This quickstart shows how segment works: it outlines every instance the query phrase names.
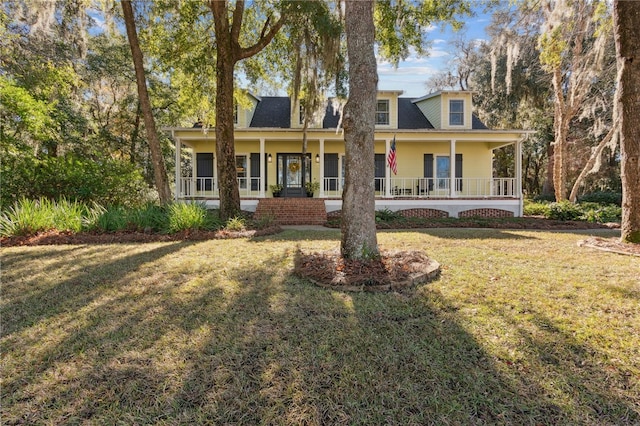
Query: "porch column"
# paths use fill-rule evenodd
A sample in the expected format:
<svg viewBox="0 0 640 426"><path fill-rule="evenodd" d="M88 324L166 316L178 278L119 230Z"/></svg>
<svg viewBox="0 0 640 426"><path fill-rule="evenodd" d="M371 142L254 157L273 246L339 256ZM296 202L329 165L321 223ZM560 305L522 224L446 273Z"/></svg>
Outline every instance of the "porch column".
<svg viewBox="0 0 640 426"><path fill-rule="evenodd" d="M519 217L523 216L523 208L522 175L522 144L524 140L520 139L516 141L515 152L516 180L514 191L514 195L518 197L519 203Z"/></svg>
<svg viewBox="0 0 640 426"><path fill-rule="evenodd" d="M456 160L455 162L456 156L456 140L452 139L450 142L450 185L449 194L451 198L457 197L456 196Z"/></svg>
<svg viewBox="0 0 640 426"><path fill-rule="evenodd" d="M325 179L324 162L324 140L322 137L319 141L319 156L320 160L319 167L319 184L320 182L319 198L325 198L324 187L325 189L324 177Z"/></svg>
<svg viewBox="0 0 640 426"><path fill-rule="evenodd" d="M264 184L266 180L265 157L265 139L260 137L260 172L259 193L259 197L264 199L265 195L265 186Z"/></svg>
<svg viewBox="0 0 640 426"><path fill-rule="evenodd" d="M388 158L390 151L391 140L386 138L385 143L385 182L384 186L385 190L385 197L390 199L391 195L391 170L388 163Z"/></svg>
<svg viewBox="0 0 640 426"><path fill-rule="evenodd" d="M175 137L175 133L176 132L172 131L172 138L175 142L175 189L174 191L175 201L178 201L179 197L180 197L181 187L181 153L182 144L180 139Z"/></svg>

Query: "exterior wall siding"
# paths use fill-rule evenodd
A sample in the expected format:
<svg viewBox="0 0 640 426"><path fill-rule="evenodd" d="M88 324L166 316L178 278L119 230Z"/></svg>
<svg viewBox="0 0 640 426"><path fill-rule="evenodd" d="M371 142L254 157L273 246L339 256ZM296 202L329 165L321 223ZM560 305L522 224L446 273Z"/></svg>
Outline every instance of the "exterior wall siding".
<svg viewBox="0 0 640 426"><path fill-rule="evenodd" d="M435 97L417 103L417 106L433 126L437 129L441 128L441 124L440 97Z"/></svg>

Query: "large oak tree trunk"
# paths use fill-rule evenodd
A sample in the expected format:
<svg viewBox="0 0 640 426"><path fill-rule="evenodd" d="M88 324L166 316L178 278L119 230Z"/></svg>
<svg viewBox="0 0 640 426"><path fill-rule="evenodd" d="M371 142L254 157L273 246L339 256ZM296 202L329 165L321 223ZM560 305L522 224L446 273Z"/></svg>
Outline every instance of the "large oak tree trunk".
<svg viewBox="0 0 640 426"><path fill-rule="evenodd" d="M271 15L266 20L258 38L254 44L248 47L243 47L239 44L245 9L245 0L237 0L230 20L229 11L230 2L217 0L209 0L208 4L213 14L215 27L217 55L216 70L217 75L216 80L216 146L218 177L218 185L220 201L220 216L222 220L228 220L238 215L241 209L235 157L233 113L234 115L234 72L235 64L258 53L268 45L284 23L283 15L271 26Z"/></svg>
<svg viewBox="0 0 640 426"><path fill-rule="evenodd" d="M216 101L215 105L216 117L215 129L216 139L216 154L219 196L220 200L220 216L224 221L239 215L241 208L235 160L235 149L233 115L234 105L233 89L234 85L233 76L237 55L232 42L233 36L230 31L227 6L226 2L218 2L212 1L210 5L214 18L216 33L216 46L217 50L216 63Z"/></svg>
<svg viewBox="0 0 640 426"><path fill-rule="evenodd" d="M639 120L640 114L640 43L640 2L615 0L614 5L614 18L616 49L618 68L618 84L616 98L620 121L621 173L623 190L621 236L623 242L640 243L640 124Z"/></svg>
<svg viewBox="0 0 640 426"><path fill-rule="evenodd" d="M215 127L218 180L218 185L220 201L220 216L224 221L238 215L241 209L236 167L233 116L234 105L233 88L233 72L234 64L230 64L228 59L224 61L218 53L217 70L216 121Z"/></svg>
<svg viewBox="0 0 640 426"><path fill-rule="evenodd" d="M153 164L155 185L158 192L160 203L165 204L169 203L172 198L160 142L157 131L146 84L146 79L143 64L143 55L139 45L131 1L129 0L121 0L125 24L134 64L139 100L144 119L145 127Z"/></svg>
<svg viewBox="0 0 640 426"><path fill-rule="evenodd" d="M379 256L375 224L374 149L375 115L378 77L374 52L374 43L375 33L373 17L373 1L347 0L345 4L345 18L349 67L349 98L344 108L345 152L346 167L345 184L343 195L341 252L343 257L351 259L371 259Z"/></svg>

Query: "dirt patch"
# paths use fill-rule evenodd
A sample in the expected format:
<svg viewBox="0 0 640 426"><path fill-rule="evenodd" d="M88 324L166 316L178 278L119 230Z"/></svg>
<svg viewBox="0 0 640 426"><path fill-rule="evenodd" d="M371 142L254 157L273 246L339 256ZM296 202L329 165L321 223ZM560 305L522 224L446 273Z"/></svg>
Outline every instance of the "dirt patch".
<svg viewBox="0 0 640 426"><path fill-rule="evenodd" d="M296 255L294 272L299 276L310 280L319 286L347 291L383 291L398 290L429 281L437 277L440 272L440 265L435 261L427 257L424 253L416 251L383 251L379 259L369 261L347 260L340 255L339 251L335 251L304 253L300 250Z"/></svg>

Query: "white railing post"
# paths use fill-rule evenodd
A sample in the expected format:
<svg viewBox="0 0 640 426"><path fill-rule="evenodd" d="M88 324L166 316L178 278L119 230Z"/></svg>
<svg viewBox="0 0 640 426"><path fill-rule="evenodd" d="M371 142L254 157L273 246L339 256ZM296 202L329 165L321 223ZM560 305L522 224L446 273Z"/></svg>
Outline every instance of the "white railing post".
<svg viewBox="0 0 640 426"><path fill-rule="evenodd" d="M265 150L265 138L260 138L260 171L259 176L260 174L259 185L259 198L265 198L265 186L264 184L266 176Z"/></svg>
<svg viewBox="0 0 640 426"><path fill-rule="evenodd" d="M325 178L325 174L324 165L325 167L324 158L324 140L322 137L319 141L319 156L320 160L319 167L319 182L321 182L319 193L319 198L325 198L325 184L324 180Z"/></svg>
<svg viewBox="0 0 640 426"><path fill-rule="evenodd" d="M177 201L180 197L182 183L181 180L181 151L182 145L180 139L175 137L175 133L176 132L172 131L172 138L174 139L176 148L175 155L175 161L176 165L175 170L175 201Z"/></svg>
<svg viewBox="0 0 640 426"><path fill-rule="evenodd" d="M390 168L388 164L388 158L390 150L391 140L386 138L385 143L385 169L384 192L384 197L389 198L391 197L391 172Z"/></svg>
<svg viewBox="0 0 640 426"><path fill-rule="evenodd" d="M449 159L450 169L449 194L451 198L455 198L456 194L456 160L455 156L456 146L456 140L451 138L450 143L450 161Z"/></svg>

